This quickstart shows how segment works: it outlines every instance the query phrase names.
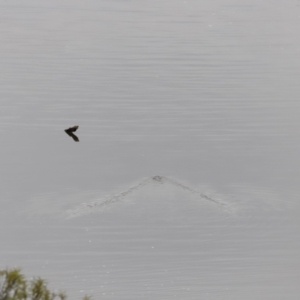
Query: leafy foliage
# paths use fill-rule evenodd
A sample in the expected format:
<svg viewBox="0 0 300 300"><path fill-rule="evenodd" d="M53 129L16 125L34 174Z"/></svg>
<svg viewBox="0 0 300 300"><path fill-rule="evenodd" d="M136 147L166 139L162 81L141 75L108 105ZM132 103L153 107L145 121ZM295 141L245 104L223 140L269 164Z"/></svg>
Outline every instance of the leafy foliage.
<svg viewBox="0 0 300 300"><path fill-rule="evenodd" d="M32 280L28 281L22 273L20 269L9 269L4 270L0 270L0 300L66 300L67 298L66 294L62 292L57 293L50 291L45 280L41 278L36 278ZM90 297L86 296L82 300L90 300Z"/></svg>

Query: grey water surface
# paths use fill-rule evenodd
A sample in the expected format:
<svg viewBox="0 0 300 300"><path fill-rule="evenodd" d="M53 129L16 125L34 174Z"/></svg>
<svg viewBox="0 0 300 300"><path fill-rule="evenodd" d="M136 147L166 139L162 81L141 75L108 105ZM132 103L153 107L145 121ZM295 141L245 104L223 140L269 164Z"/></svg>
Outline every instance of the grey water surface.
<svg viewBox="0 0 300 300"><path fill-rule="evenodd" d="M230 300L251 299L296 299L300 293L299 191L300 167L299 101L300 43L299 37L300 15L300 1L214 0L208 1L64 0L60 1L0 0L0 134L1 138L0 157L0 268L19 266L29 276L40 276L47 279L52 289L63 289L75 300L88 293L95 299L226 299ZM81 142L76 143L63 130L79 124L76 134Z"/></svg>

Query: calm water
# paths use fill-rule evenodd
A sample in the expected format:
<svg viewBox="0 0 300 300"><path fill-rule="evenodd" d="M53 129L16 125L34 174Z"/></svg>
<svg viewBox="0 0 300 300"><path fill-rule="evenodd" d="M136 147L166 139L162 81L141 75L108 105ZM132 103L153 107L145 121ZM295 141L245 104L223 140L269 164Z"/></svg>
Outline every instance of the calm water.
<svg viewBox="0 0 300 300"><path fill-rule="evenodd" d="M94 295L95 299L189 299L293 299L299 295L299 257L300 244L297 237L299 206L300 150L299 119L300 110L299 97L300 43L299 39L300 11L299 1L256 0L170 1L8 1L0 0L0 93L1 99L0 122L1 145L0 150L1 207L0 216L0 267L21 266L26 274L47 278L52 285L78 298L84 292ZM75 143L62 130L77 124L80 143ZM150 178L156 175L165 176L162 183ZM98 207L114 198L104 210ZM203 195L217 201L216 205L209 202Z"/></svg>

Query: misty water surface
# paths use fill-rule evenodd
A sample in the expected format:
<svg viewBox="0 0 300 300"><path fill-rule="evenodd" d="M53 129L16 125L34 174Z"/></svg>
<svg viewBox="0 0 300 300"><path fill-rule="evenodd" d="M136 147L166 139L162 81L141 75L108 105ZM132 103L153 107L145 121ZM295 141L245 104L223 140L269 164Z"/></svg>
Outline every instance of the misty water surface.
<svg viewBox="0 0 300 300"><path fill-rule="evenodd" d="M83 293L93 294L95 299L204 299L295 299L299 294L299 242L297 238L299 223L299 100L300 7L298 1L240 1L236 0L190 1L68 1L8 1L0 0L0 94L1 98L0 121L1 204L0 217L0 268L18 266L28 275L45 277L53 288L64 289L73 297L79 298ZM78 124L78 144L65 134L64 129ZM155 180L152 176L161 176L162 181Z"/></svg>

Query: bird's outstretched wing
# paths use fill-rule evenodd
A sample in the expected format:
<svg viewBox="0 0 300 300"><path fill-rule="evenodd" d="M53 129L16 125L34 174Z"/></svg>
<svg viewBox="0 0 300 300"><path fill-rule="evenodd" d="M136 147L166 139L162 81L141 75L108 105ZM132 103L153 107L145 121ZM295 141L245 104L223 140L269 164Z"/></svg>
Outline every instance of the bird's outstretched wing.
<svg viewBox="0 0 300 300"><path fill-rule="evenodd" d="M75 142L79 142L79 138L77 136L71 132L67 132L67 134L71 137L72 137Z"/></svg>
<svg viewBox="0 0 300 300"><path fill-rule="evenodd" d="M71 127L65 130L67 132L74 132L80 127L77 125L72 127Z"/></svg>
<svg viewBox="0 0 300 300"><path fill-rule="evenodd" d="M80 127L76 125L76 126L71 127L67 129L65 129L65 132L71 137L72 137L75 142L79 142L79 138L72 132L74 132Z"/></svg>

